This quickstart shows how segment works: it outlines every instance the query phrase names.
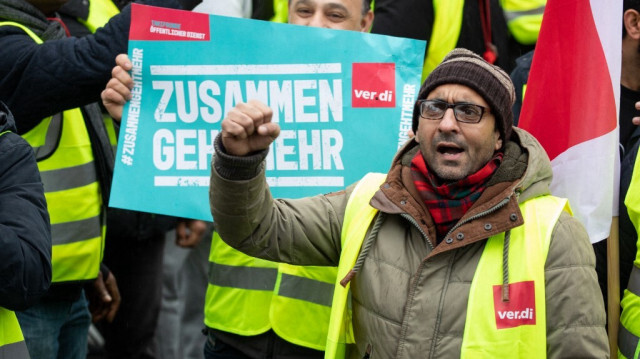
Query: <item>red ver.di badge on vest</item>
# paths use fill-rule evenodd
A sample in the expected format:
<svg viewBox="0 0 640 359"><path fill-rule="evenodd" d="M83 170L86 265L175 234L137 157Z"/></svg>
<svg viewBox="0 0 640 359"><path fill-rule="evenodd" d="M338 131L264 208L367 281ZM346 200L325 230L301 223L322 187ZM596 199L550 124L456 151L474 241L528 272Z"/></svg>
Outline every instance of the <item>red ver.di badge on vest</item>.
<svg viewBox="0 0 640 359"><path fill-rule="evenodd" d="M494 306L497 329L513 328L523 325L536 325L535 300L535 290L534 281L524 281L526 282L509 283L509 301L502 302L502 285L493 285Z"/></svg>

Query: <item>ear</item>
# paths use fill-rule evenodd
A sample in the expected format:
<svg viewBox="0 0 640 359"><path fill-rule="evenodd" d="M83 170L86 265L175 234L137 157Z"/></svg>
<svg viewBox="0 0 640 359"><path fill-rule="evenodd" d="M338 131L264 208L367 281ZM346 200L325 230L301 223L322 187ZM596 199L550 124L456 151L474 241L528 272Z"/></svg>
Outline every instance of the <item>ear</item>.
<svg viewBox="0 0 640 359"><path fill-rule="evenodd" d="M495 151L497 151L501 149L503 144L503 141L498 130L496 129L495 133L496 139L497 137L496 142L494 148Z"/></svg>
<svg viewBox="0 0 640 359"><path fill-rule="evenodd" d="M374 15L373 11L369 10L362 18L360 25L361 29L361 32L370 32L374 17Z"/></svg>
<svg viewBox="0 0 640 359"><path fill-rule="evenodd" d="M420 131L418 126L417 132L414 133L412 129L409 134L408 134L411 139L411 134L413 134L413 136L414 140L418 143L420 143L420 139L419 135Z"/></svg>
<svg viewBox="0 0 640 359"><path fill-rule="evenodd" d="M633 9L629 9L623 13L623 24L627 33L627 36L631 37L631 38L636 40L640 39L640 13Z"/></svg>

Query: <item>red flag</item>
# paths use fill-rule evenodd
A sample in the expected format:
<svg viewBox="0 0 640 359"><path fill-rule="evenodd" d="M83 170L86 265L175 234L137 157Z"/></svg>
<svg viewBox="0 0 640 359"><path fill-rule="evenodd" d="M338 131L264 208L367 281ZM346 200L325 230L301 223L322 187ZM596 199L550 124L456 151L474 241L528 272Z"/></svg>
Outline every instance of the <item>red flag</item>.
<svg viewBox="0 0 640 359"><path fill-rule="evenodd" d="M617 208L618 176L618 107L621 53L622 1L574 0L549 0L546 6L541 29L535 51L519 122L519 126L534 135L546 150L551 160L554 174L551 190L554 195L569 198L575 216L583 222L593 243L608 238L612 218Z"/></svg>

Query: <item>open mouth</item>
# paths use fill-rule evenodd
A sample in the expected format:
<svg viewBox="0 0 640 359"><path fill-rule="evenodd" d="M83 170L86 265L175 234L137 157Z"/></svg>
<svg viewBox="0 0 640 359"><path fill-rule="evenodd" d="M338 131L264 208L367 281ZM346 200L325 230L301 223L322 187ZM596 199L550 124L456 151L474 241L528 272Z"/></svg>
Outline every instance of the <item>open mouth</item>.
<svg viewBox="0 0 640 359"><path fill-rule="evenodd" d="M464 151L463 149L453 144L439 144L436 149L439 153L443 154L454 155L458 154Z"/></svg>

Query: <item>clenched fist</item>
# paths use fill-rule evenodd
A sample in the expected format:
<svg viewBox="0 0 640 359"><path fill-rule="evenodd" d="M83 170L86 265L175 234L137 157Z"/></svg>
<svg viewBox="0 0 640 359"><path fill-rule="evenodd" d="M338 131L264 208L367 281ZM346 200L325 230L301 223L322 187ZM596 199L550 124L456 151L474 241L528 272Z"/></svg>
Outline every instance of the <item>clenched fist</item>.
<svg viewBox="0 0 640 359"><path fill-rule="evenodd" d="M238 103L227 115L223 120L221 125L222 129L221 139L227 153L234 156L244 156L250 153L266 149L277 138L280 133L280 128L278 124L271 122L273 111L265 104L256 100L252 100L247 103Z"/></svg>

